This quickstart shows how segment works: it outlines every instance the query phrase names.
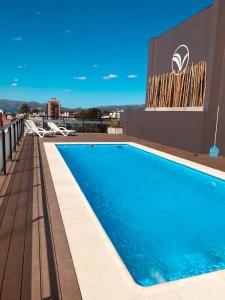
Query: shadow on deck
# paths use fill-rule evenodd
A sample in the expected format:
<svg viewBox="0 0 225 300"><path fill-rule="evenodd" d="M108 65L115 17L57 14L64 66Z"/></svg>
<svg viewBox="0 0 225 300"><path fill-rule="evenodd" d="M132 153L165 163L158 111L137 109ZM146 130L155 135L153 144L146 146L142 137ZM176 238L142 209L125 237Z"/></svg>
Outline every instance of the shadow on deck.
<svg viewBox="0 0 225 300"><path fill-rule="evenodd" d="M7 176L1 176L0 188L0 299L8 300L19 299L81 299L79 288L76 277L59 210L56 203L49 203L50 199L46 195L46 190L45 183L51 179L43 175L43 162L40 157L38 138L31 136L27 136L17 150L11 162L7 164Z"/></svg>

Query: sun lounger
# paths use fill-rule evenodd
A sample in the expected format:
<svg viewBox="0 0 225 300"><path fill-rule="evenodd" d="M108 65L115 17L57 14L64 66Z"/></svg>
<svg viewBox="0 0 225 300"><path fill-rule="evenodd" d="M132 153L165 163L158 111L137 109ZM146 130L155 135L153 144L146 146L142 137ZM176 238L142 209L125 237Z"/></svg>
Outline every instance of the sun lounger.
<svg viewBox="0 0 225 300"><path fill-rule="evenodd" d="M39 136L39 137L43 137L47 135L51 135L51 136L55 133L51 130L48 131L42 128L37 127L33 121L31 120L25 120L25 136L28 132L28 134L35 134Z"/></svg>
<svg viewBox="0 0 225 300"><path fill-rule="evenodd" d="M55 123L51 122L49 122L47 123L50 129L51 130L55 133L58 133L63 135L64 136L68 136L69 134L73 135L77 132L74 130L68 130L67 128L59 126L61 127L58 127Z"/></svg>

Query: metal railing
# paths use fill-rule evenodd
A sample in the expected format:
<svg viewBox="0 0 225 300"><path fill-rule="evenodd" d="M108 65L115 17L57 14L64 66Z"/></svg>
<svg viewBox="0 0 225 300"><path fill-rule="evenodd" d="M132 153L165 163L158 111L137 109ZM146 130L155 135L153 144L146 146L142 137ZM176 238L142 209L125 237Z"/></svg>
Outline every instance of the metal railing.
<svg viewBox="0 0 225 300"><path fill-rule="evenodd" d="M47 128L47 122L53 122L57 124L58 125L66 127L68 129L73 129L79 132L86 133L84 132L103 133L107 132L107 128L109 124L113 121L114 122L119 122L119 120L117 119L104 119L100 118L96 119L92 119L77 117L68 117L60 116L59 119L53 119L52 120L50 116L39 116L37 117L34 116L30 117L36 124L44 128Z"/></svg>
<svg viewBox="0 0 225 300"><path fill-rule="evenodd" d="M7 124L2 127L0 127L0 173L2 174L6 174L6 166L7 160L12 160L13 158L13 152L16 151L16 148L20 141L22 137L24 130L24 119L22 118L18 118L13 121Z"/></svg>

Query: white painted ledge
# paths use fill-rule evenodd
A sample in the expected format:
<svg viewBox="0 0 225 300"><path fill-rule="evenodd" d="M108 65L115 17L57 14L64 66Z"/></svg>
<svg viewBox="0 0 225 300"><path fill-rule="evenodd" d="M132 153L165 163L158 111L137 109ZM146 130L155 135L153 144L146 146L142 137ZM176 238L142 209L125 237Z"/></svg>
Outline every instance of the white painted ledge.
<svg viewBox="0 0 225 300"><path fill-rule="evenodd" d="M200 112L204 111L204 107L200 106L201 107L157 107L145 108L145 111L157 111L174 112L172 111L177 112Z"/></svg>

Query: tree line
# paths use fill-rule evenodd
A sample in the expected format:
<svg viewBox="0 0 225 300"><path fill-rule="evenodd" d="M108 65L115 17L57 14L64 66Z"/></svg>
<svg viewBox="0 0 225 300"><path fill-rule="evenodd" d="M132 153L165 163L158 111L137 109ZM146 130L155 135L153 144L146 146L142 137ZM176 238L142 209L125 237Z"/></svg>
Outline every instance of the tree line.
<svg viewBox="0 0 225 300"><path fill-rule="evenodd" d="M87 109L83 109L78 112L74 113L74 116L79 118L94 119L100 119L104 114L108 114L110 112L106 111L103 111L97 108L89 108ZM29 105L26 103L25 103L21 105L20 109L20 113L26 114L33 113L37 113L40 111L37 109L31 109Z"/></svg>

